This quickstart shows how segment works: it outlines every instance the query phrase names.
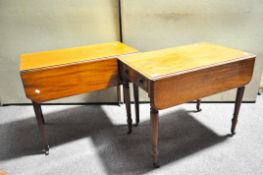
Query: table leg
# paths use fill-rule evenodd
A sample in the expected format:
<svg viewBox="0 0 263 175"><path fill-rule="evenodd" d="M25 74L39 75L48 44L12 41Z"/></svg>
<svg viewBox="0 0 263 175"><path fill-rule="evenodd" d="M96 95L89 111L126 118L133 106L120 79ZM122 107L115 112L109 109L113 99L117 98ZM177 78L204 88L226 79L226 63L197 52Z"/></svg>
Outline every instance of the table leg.
<svg viewBox="0 0 263 175"><path fill-rule="evenodd" d="M117 85L117 100L119 107L121 103L121 90L120 92L121 85Z"/></svg>
<svg viewBox="0 0 263 175"><path fill-rule="evenodd" d="M45 155L48 155L49 153L49 147L45 132L45 129L43 125L44 124L44 120L43 115L40 104L33 101L32 101L35 114L38 126L38 127L40 134L42 142L44 149Z"/></svg>
<svg viewBox="0 0 263 175"><path fill-rule="evenodd" d="M131 111L130 96L129 83L126 81L124 82L123 83L124 99L126 107L127 116L128 130L128 134L132 133L132 124Z"/></svg>
<svg viewBox="0 0 263 175"><path fill-rule="evenodd" d="M40 112L39 111L40 117L42 124L45 124L45 122L43 114L42 109L40 104L37 104L37 107Z"/></svg>
<svg viewBox="0 0 263 175"><path fill-rule="evenodd" d="M196 106L197 113L198 112L199 112L203 109L200 108L200 104L201 100L199 99L197 99Z"/></svg>
<svg viewBox="0 0 263 175"><path fill-rule="evenodd" d="M152 107L151 108L151 135L152 151L152 159L154 168L158 168L159 167L158 160L158 135L159 123L159 119L158 110L157 110Z"/></svg>
<svg viewBox="0 0 263 175"><path fill-rule="evenodd" d="M136 120L136 125L137 127L140 121L139 112L139 89L137 85L133 83L134 97L135 110Z"/></svg>
<svg viewBox="0 0 263 175"><path fill-rule="evenodd" d="M237 124L239 112L243 96L245 88L246 87L241 87L237 89L237 91L235 103L234 113L233 116L232 121L231 132L233 136L235 133L235 129Z"/></svg>

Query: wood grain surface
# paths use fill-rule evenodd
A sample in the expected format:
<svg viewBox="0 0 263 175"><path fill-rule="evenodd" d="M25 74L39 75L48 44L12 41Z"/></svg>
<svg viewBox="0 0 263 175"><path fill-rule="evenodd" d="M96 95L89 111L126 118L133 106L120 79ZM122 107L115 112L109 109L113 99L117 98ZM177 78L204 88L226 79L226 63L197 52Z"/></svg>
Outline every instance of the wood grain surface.
<svg viewBox="0 0 263 175"><path fill-rule="evenodd" d="M227 62L221 65L208 67L208 68L196 70L174 76L165 77L151 82L151 88L150 95L153 99L153 104L156 109L164 109L170 107L193 100L231 89L243 86L248 83L251 79L253 72L255 58L248 58L231 62Z"/></svg>
<svg viewBox="0 0 263 175"><path fill-rule="evenodd" d="M21 72L21 77L23 81L25 91L28 98L36 102L42 102L50 100L89 92L104 89L111 86L115 86L119 84L119 80L117 62L117 58L107 58L109 59L104 59L86 62L68 65L35 71L31 71Z"/></svg>
<svg viewBox="0 0 263 175"><path fill-rule="evenodd" d="M78 47L72 48L68 48L55 50L40 52L26 54L22 54L20 57L20 71L23 71L35 69L40 69L48 67L57 66L79 62L92 60L107 57L119 55L136 52L137 50L126 45L122 43L116 41L116 42L105 43Z"/></svg>
<svg viewBox="0 0 263 175"><path fill-rule="evenodd" d="M86 46L73 48L69 48L21 55L20 72L26 94L28 98L36 102L42 102L69 96L103 89L120 84L117 59L115 55L126 54L138 51L120 42L112 42L110 43L106 43Z"/></svg>
<svg viewBox="0 0 263 175"><path fill-rule="evenodd" d="M220 64L229 61L242 58L249 57L255 57L255 55L249 53L234 49L224 47L219 45L203 42L201 43L192 44L179 47L158 50L128 55L119 57L122 62L128 65L149 79L153 80L172 74L180 73L186 71L193 69L206 68L204 67Z"/></svg>

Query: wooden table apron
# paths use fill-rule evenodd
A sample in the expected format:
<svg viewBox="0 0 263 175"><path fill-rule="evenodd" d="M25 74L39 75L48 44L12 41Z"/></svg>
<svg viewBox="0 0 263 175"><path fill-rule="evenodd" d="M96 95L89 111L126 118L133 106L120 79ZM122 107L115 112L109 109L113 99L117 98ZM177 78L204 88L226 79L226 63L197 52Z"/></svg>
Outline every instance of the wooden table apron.
<svg viewBox="0 0 263 175"><path fill-rule="evenodd" d="M147 92L150 99L151 109L152 146L153 165L158 168L158 152L157 148L158 136L158 110L164 109L193 100L235 88L239 88L238 90L234 115L231 131L234 135L240 105L244 91L244 87L251 79L255 60L255 56L250 58L243 58L226 62L223 63L177 73L151 79L144 76L139 72L123 62L120 61L120 73L124 82L124 93L127 105L128 106L130 105L129 101L130 99L128 89L129 91L129 86L128 82L131 82L140 87ZM130 112L127 111L129 129L130 133L132 129ZM131 110L129 106L127 110Z"/></svg>
<svg viewBox="0 0 263 175"><path fill-rule="evenodd" d="M49 154L49 147L48 140L45 133L45 129L43 125L45 122L41 108L40 103L51 100L74 95L100 90L110 87L120 85L120 81L118 69L118 62L116 58L112 57L113 58L109 58L94 60L86 61L79 63L74 63L66 65L57 66L40 69L36 69L25 71L21 71L21 76L23 83L25 91L27 97L32 100L33 105L36 116L38 127L40 132L40 136L43 144L45 155Z"/></svg>
<svg viewBox="0 0 263 175"><path fill-rule="evenodd" d="M115 58L109 58L105 59L93 60L90 61L65 65L54 67L50 67L42 69L35 69L28 71L21 71L21 77L23 81L25 91L28 98L38 103L46 101L60 98L94 91L104 89L109 87L116 86L120 84L118 72L117 59Z"/></svg>

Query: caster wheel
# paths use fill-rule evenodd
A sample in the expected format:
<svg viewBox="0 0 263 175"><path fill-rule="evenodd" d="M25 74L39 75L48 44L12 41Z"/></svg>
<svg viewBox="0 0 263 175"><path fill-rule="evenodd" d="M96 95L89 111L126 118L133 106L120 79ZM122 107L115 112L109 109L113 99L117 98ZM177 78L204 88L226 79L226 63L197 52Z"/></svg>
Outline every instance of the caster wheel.
<svg viewBox="0 0 263 175"><path fill-rule="evenodd" d="M159 168L161 166L156 162L154 162L153 165L154 168Z"/></svg>
<svg viewBox="0 0 263 175"><path fill-rule="evenodd" d="M44 152L46 156L49 155L49 145L47 145L46 147L45 145Z"/></svg>
<svg viewBox="0 0 263 175"><path fill-rule="evenodd" d="M201 109L197 109L196 113L197 112L199 112L203 110Z"/></svg>
<svg viewBox="0 0 263 175"><path fill-rule="evenodd" d="M47 149L45 152L46 157L47 156L49 155L49 151Z"/></svg>

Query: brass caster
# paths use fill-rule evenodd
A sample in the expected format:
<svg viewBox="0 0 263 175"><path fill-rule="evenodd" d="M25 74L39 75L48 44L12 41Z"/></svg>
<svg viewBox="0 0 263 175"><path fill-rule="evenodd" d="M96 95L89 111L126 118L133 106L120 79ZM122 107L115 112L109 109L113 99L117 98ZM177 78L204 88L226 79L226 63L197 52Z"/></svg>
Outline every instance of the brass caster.
<svg viewBox="0 0 263 175"><path fill-rule="evenodd" d="M154 162L153 165L154 168L159 168L161 166L157 163L159 162Z"/></svg>
<svg viewBox="0 0 263 175"><path fill-rule="evenodd" d="M45 145L44 152L44 153L46 156L49 155L49 145L47 145L46 147Z"/></svg>

